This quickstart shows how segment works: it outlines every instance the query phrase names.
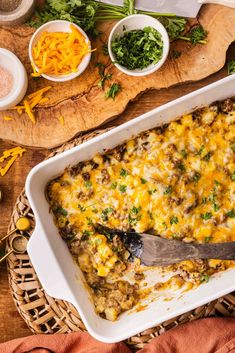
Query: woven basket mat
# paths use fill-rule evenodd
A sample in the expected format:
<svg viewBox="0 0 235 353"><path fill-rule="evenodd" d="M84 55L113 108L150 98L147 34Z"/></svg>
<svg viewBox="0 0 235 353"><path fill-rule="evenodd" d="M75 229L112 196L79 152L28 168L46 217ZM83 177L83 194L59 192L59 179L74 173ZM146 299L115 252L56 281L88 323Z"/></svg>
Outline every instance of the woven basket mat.
<svg viewBox="0 0 235 353"><path fill-rule="evenodd" d="M26 253L21 255L13 254L9 256L7 261L10 287L13 297L13 299L20 314L25 321L32 332L36 334L43 333L65 333L77 331L85 331L86 329L76 309L69 303L65 301L54 299L45 293L30 262L28 254ZM142 348L154 338L168 330L181 324L200 318L212 316L235 316L235 293L233 293L170 320L130 338L126 342L133 351L137 351ZM32 234L34 226L34 217L24 190L18 198L12 214L9 230L15 229L16 220L21 216L26 216L30 218L32 223L32 229L29 231L28 236ZM65 144L61 147L50 154L48 158L80 144L85 141L106 131L107 130L100 130L81 136ZM9 248L9 244L10 238L7 243L7 251Z"/></svg>

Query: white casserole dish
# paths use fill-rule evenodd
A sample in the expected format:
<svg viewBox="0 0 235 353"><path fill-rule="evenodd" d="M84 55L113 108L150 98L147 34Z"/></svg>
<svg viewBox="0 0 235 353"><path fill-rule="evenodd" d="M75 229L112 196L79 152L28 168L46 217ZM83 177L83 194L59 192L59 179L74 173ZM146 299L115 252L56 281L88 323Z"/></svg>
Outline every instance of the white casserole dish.
<svg viewBox="0 0 235 353"><path fill-rule="evenodd" d="M45 291L51 296L71 302L78 310L87 329L92 336L101 341L110 343L120 341L183 313L191 310L217 298L235 290L235 268L214 275L208 282L191 291L178 293L161 292L157 300L149 299L140 304L148 304L145 309L139 312L132 310L121 315L116 322L111 322L101 318L96 314L84 281L83 275L70 254L66 245L60 236L53 220L53 216L49 212L49 206L45 197L45 188L48 181L63 172L66 167L91 158L98 152L103 152L118 145L142 131L150 129L160 124L170 122L183 114L188 113L203 105L207 105L217 100L222 100L228 97L235 96L235 76L233 75L180 98L143 115L112 130L37 165L29 174L26 183L26 193L35 215L36 223L36 228L28 244L28 252L34 267ZM155 270L148 273L148 285L159 277L159 273ZM169 297L173 299L168 301Z"/></svg>

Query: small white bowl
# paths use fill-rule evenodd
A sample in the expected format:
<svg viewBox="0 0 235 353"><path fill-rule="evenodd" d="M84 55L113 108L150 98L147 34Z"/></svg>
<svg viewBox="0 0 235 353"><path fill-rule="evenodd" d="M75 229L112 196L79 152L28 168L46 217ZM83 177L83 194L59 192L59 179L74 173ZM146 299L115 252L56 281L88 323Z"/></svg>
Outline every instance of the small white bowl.
<svg viewBox="0 0 235 353"><path fill-rule="evenodd" d="M156 71L163 65L167 58L169 51L170 43L168 34L166 30L162 24L156 19L150 16L142 14L135 14L137 15L132 15L125 18L118 22L113 28L109 36L108 45L108 49L110 57L114 64L119 70L128 75L133 76L143 76L148 75ZM157 64L152 64L146 68L142 70L130 70L123 66L115 62L116 58L112 50L112 41L117 37L123 36L126 31L130 31L138 29L142 29L148 26L153 27L161 34L163 43L163 53L162 57Z"/></svg>
<svg viewBox="0 0 235 353"><path fill-rule="evenodd" d="M71 24L77 28L82 34L85 38L86 42L89 46L90 51L91 47L90 41L86 33L77 25L68 21L62 20L57 20L48 22L40 27L38 29L34 34L31 39L29 45L29 55L31 63L35 66L36 71L40 71L34 61L33 54L33 48L36 44L40 38L43 32L71 32L70 26ZM42 74L41 76L51 81L58 82L63 82L71 80L81 75L85 70L89 64L91 57L91 53L88 53L83 59L79 66L77 71L70 74L62 75L52 75Z"/></svg>
<svg viewBox="0 0 235 353"><path fill-rule="evenodd" d="M12 88L8 95L0 99L0 110L5 110L13 107L19 103L24 97L27 90L28 84L28 79L26 71L23 65L16 55L10 51L4 48L0 48L0 66L2 67L11 73L13 78L13 83Z"/></svg>

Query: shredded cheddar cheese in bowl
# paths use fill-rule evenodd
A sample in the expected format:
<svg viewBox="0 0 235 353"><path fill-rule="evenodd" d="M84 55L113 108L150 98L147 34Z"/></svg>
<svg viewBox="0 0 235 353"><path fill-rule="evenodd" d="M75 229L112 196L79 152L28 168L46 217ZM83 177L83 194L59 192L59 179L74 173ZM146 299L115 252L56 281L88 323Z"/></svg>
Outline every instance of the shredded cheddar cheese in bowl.
<svg viewBox="0 0 235 353"><path fill-rule="evenodd" d="M32 76L37 77L42 76L48 79L59 81L63 81L75 78L83 72L89 63L90 59L91 51L90 41L84 32L77 25L64 21L51 21L37 30L31 40L29 50L31 62L33 70Z"/></svg>

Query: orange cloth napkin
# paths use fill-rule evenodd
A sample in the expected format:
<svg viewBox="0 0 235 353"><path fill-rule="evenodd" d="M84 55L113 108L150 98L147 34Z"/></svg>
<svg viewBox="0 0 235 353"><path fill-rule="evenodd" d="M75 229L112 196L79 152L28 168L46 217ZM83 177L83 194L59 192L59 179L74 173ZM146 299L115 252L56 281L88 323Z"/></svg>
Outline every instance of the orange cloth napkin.
<svg viewBox="0 0 235 353"><path fill-rule="evenodd" d="M235 353L235 318L208 318L181 325L158 337L153 340L141 350L137 353ZM131 351L124 343L110 344L105 344L97 341L91 337L86 333L80 333L48 335L38 335L17 339L6 343L0 344L0 352L3 353L131 353Z"/></svg>

